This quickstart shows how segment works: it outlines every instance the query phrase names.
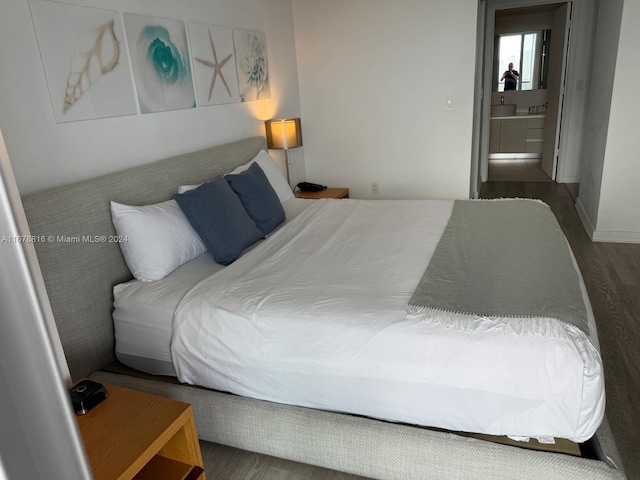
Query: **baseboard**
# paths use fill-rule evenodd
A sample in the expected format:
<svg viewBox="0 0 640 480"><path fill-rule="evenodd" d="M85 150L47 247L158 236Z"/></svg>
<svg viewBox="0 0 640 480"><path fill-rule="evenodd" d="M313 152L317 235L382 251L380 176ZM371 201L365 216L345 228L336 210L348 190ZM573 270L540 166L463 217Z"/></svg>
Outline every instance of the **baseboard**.
<svg viewBox="0 0 640 480"><path fill-rule="evenodd" d="M596 230L592 233L591 237L594 242L626 243L639 244L640 242L640 232L620 231L610 231Z"/></svg>
<svg viewBox="0 0 640 480"><path fill-rule="evenodd" d="M589 217L586 212L582 203L580 197L578 197L575 204L576 209L578 213L580 219L587 233L592 240L594 240L594 236L595 228L592 224Z"/></svg>
<svg viewBox="0 0 640 480"><path fill-rule="evenodd" d="M556 178L556 182L559 183L579 183L580 181L580 177L575 175L570 175L566 176L558 176L558 178Z"/></svg>
<svg viewBox="0 0 640 480"><path fill-rule="evenodd" d="M593 242L616 243L629 243L636 244L640 243L640 232L632 231L617 231L597 230L591 222L581 202L580 197L577 198L575 206L582 223L587 233Z"/></svg>

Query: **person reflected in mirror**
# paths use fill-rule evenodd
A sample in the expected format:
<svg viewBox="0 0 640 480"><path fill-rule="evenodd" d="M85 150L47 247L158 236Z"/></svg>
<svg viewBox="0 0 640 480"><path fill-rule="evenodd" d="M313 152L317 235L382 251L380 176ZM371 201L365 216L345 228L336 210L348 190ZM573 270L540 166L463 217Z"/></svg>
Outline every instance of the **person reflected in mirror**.
<svg viewBox="0 0 640 480"><path fill-rule="evenodd" d="M511 90L517 90L517 82L519 79L519 73L513 69L513 63L509 63L508 70L504 72L500 80L505 82L504 87L504 91Z"/></svg>

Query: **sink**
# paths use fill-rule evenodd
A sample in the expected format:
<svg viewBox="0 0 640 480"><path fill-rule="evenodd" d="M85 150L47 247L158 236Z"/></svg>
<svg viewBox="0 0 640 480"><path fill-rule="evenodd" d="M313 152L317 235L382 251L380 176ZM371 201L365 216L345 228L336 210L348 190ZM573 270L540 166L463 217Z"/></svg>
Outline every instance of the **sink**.
<svg viewBox="0 0 640 480"><path fill-rule="evenodd" d="M491 116L510 116L515 115L516 108L516 104L506 104L504 105L491 105Z"/></svg>

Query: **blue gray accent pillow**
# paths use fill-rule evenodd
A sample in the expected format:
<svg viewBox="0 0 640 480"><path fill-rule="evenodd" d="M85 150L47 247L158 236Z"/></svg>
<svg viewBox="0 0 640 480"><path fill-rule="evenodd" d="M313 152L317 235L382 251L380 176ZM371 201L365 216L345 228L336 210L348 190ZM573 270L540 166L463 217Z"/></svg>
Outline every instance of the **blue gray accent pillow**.
<svg viewBox="0 0 640 480"><path fill-rule="evenodd" d="M264 235L268 235L281 223L285 220L285 212L277 194L271 185L266 175L262 169L257 163L253 163L249 168L237 174L228 174L224 177L233 190L238 196L248 214L253 220Z"/></svg>
<svg viewBox="0 0 640 480"><path fill-rule="evenodd" d="M195 230L202 240L217 263L227 265L235 261L243 250L265 236L249 216L243 206L239 198L230 187L223 177L218 176L211 181L203 184L197 188L181 194L175 194L174 198Z"/></svg>

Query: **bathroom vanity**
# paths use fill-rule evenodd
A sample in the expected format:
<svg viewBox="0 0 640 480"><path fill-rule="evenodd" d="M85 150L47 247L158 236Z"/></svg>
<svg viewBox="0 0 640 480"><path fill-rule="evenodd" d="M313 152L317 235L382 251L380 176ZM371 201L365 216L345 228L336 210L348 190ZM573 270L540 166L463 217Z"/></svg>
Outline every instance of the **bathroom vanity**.
<svg viewBox="0 0 640 480"><path fill-rule="evenodd" d="M512 115L492 115L490 121L490 133L489 154L528 154L527 157L535 158L542 155L545 114L521 114L515 113Z"/></svg>

